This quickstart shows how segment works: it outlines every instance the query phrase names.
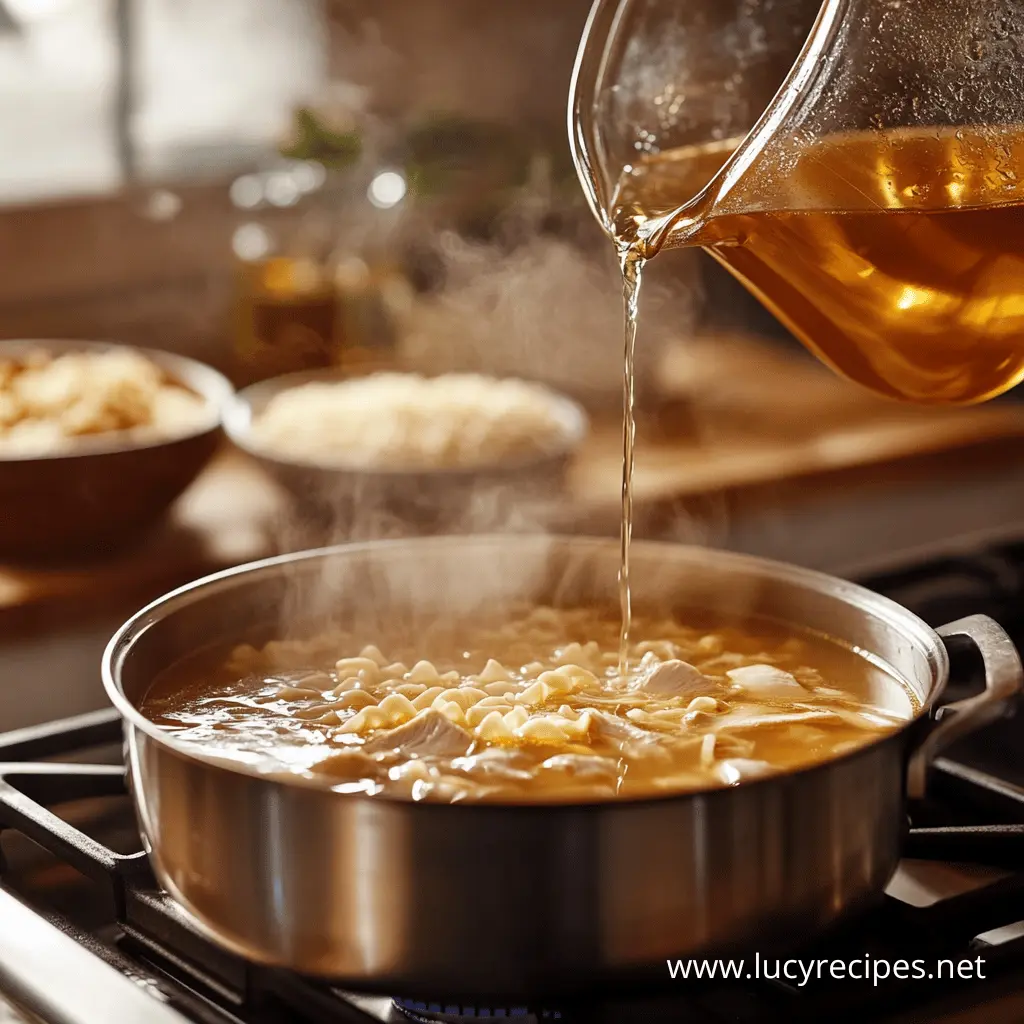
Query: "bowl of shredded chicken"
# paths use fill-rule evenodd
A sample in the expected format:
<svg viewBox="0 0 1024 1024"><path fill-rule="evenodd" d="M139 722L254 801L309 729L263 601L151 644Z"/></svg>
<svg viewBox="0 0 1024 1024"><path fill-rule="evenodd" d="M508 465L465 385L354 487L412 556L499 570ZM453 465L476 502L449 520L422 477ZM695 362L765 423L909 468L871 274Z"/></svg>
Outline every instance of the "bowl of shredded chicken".
<svg viewBox="0 0 1024 1024"><path fill-rule="evenodd" d="M0 343L0 499L6 511L0 522L0 553L9 560L102 557L137 540L160 521L172 503L196 477L218 447L222 412L233 389L220 373L198 362L168 353L112 344L71 341L9 341Z"/></svg>

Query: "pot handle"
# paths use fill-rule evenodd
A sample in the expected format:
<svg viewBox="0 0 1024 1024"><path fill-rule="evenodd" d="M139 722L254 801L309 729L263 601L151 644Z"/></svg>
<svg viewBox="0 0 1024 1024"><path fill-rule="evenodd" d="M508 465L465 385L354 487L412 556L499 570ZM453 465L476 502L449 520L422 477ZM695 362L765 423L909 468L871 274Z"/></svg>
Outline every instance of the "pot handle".
<svg viewBox="0 0 1024 1024"><path fill-rule="evenodd" d="M948 648L950 639L965 639L974 645L980 654L984 665L985 689L979 694L938 708L935 712L935 723L910 756L907 774L907 795L912 799L921 799L925 796L927 770L938 754L954 741L998 719L1005 712L1008 701L1024 690L1024 667L1011 639L996 621L985 615L976 614L959 619L937 629L937 633Z"/></svg>

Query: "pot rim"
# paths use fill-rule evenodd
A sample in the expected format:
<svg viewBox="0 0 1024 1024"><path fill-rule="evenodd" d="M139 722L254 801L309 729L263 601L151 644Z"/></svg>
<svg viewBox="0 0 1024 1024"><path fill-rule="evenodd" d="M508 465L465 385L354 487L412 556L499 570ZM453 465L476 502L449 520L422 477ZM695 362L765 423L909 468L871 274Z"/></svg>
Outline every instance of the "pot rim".
<svg viewBox="0 0 1024 1024"><path fill-rule="evenodd" d="M345 543L278 555L218 571L179 587L154 600L130 617L112 636L105 649L100 666L105 694L126 723L178 757L273 785L313 790L337 799L381 801L407 808L409 813L487 813L504 812L551 813L648 806L681 799L726 797L737 785L606 801L513 803L445 803L419 802L385 794L339 793L318 780L267 774L249 765L233 762L177 744L173 734L146 718L125 695L120 682L122 666L143 633L173 612L215 589L229 588L239 577L273 575L283 566L310 563L335 556L427 546L465 549L467 542L488 545L522 542L555 544L594 550L618 543L609 538L537 533L505 535L442 536ZM862 586L819 571L756 556L666 541L635 541L633 549L682 551L728 566L751 569L814 590L825 591L868 612L919 644L927 653L933 672L925 697L901 727L843 755L800 768L739 783L742 790L785 783L869 754L881 745L902 736L932 710L949 676L949 657L941 638L924 620L896 602ZM884 659L878 658L889 671L894 671Z"/></svg>

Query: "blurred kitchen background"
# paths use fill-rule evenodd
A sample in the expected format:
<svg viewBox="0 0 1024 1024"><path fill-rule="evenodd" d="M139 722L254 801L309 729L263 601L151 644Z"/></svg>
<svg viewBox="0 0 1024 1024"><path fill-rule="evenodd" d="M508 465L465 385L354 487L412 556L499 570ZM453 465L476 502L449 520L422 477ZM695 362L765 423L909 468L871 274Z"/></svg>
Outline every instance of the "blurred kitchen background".
<svg viewBox="0 0 1024 1024"><path fill-rule="evenodd" d="M556 277L580 287L596 280L591 269L565 266L600 254L602 269L615 273L586 212L565 145L565 101L571 65L589 4L578 0L489 4L336 0L4 0L0 10L0 197L7 270L0 291L0 317L5 335L108 337L174 347L244 375L322 359L378 358L396 342L379 321L400 318L406 302L485 272L505 284L514 268L540 291L535 306L550 306L537 277ZM304 306L289 315L323 337L317 353L251 351L275 339L272 325L257 326L247 349L236 307L238 288L272 292L266 304ZM778 333L754 301L699 260L676 259L684 318L692 315L694 289L711 291L717 326L730 327L756 318L760 330ZM597 386L618 386L615 345L590 345L582 361L571 335L559 360L575 375L596 357L613 376ZM527 359L540 346L527 337L501 340L511 353L478 353L479 358ZM374 310L367 289L389 295L389 309ZM278 257L301 260L290 276ZM333 315L341 300L350 315ZM553 323L574 319L566 310Z"/></svg>
<svg viewBox="0 0 1024 1024"><path fill-rule="evenodd" d="M565 108L569 76L590 0L0 0L0 338L105 339L191 355L222 370L238 386L293 370L332 366L356 374L387 366L434 372L464 369L541 380L584 403L592 430L545 528L610 533L618 530L621 411L621 297L613 253L588 215L566 148ZM636 534L728 546L842 573L913 546L976 531L1013 531L1022 517L1024 422L1013 399L973 410L933 411L887 404L834 377L805 354L762 308L700 252L673 253L651 267L638 350L640 422ZM77 565L9 566L0 573L0 721L7 727L53 717L52 697L17 682L60 676L89 680L65 699L67 714L100 706L97 657L111 631L143 601L209 571L270 553L289 541L284 498L253 464L227 446L144 545Z"/></svg>

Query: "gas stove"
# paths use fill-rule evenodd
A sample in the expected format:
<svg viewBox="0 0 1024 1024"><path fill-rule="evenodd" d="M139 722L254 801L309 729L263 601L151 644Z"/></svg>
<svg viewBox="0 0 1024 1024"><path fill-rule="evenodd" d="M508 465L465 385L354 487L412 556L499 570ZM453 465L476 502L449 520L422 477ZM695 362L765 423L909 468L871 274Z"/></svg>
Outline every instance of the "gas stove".
<svg viewBox="0 0 1024 1024"><path fill-rule="evenodd" d="M935 765L927 804L914 807L903 862L878 908L791 954L803 963L894 964L901 960L953 965L943 977L868 977L789 979L759 968L756 977L667 979L665 989L582 1005L500 1006L454 1004L441 993L357 994L288 972L249 963L209 943L154 882L125 790L119 719L105 710L0 736L0 1024L330 1024L500 1020L633 1024L683 1021L698 1024L769 1024L773 1022L876 1021L897 1024L1024 1019L1024 763L1016 754L1024 740L1024 716L1006 719L966 740ZM975 611L993 615L1024 647L1024 540L966 543L859 573L860 581L909 607L934 626ZM969 664L956 673L965 691L975 684ZM957 965L975 964L966 976Z"/></svg>

